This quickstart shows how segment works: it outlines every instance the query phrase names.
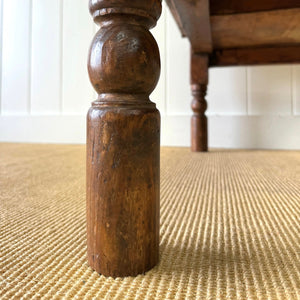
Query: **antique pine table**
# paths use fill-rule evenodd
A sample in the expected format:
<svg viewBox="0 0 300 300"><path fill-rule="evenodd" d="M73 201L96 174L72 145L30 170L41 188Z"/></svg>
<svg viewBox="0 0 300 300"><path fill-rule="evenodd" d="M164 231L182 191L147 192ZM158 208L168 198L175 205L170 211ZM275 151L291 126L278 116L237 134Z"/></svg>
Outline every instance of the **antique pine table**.
<svg viewBox="0 0 300 300"><path fill-rule="evenodd" d="M155 104L149 100L149 96L156 86L160 72L160 61L158 47L149 29L155 25L161 13L161 0L89 0L89 6L93 19L100 27L91 44L88 62L88 69L91 82L98 94L97 100L93 102L87 117L87 232L88 260L91 267L103 275L116 277L121 276L136 275L152 268L159 261L159 190L160 116ZM183 35L189 38L191 45L191 82L193 98L192 107L194 114L192 118L192 151L207 151L207 120L205 114L207 104L205 98L208 81L208 67L225 66L300 62L300 0L166 0Z"/></svg>
<svg viewBox="0 0 300 300"><path fill-rule="evenodd" d="M157 264L159 257L159 192L160 126L160 115L154 103L149 100L149 96L156 86L160 72L160 60L158 47L149 29L155 25L161 13L161 0L90 0L90 11L94 20L100 27L92 42L88 62L88 69L91 82L98 94L98 99L93 102L87 117L87 234L88 260L91 267L103 275L115 277L133 275L145 272Z"/></svg>
<svg viewBox="0 0 300 300"><path fill-rule="evenodd" d="M191 87L194 98L192 102L192 109L194 113L191 122L191 145L192 151L207 151L208 146L207 135L207 120L205 113L207 106L205 98L208 82L208 68L219 66L254 65L281 63L300 63L300 0L166 0L171 11L183 35L189 39L191 46Z"/></svg>

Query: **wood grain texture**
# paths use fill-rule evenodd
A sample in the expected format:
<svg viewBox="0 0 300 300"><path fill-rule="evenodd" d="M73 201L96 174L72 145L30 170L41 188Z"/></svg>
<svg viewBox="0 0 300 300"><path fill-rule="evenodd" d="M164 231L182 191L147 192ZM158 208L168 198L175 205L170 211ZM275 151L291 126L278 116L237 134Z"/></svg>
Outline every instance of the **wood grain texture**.
<svg viewBox="0 0 300 300"><path fill-rule="evenodd" d="M241 13L264 11L293 8L300 7L300 0L283 0L285 1L279 0L250 0L252 1L246 0L210 0L210 14L213 15L236 14Z"/></svg>
<svg viewBox="0 0 300 300"><path fill-rule="evenodd" d="M61 111L62 81L62 63L61 59L62 55L62 1L58 0L46 0L42 1L38 0L32 0L32 39L31 43L32 47L31 60L31 111L35 114L43 113L45 111L52 113L56 113ZM52 26L48 26L48 24L52 24Z"/></svg>
<svg viewBox="0 0 300 300"><path fill-rule="evenodd" d="M90 1L90 11L100 28L91 44L88 66L90 79L98 95L98 99L94 101L87 117L87 232L88 260L91 267L103 275L116 277L123 276L133 276L147 271L157 263L159 258L159 183L160 133L160 115L154 104L148 98L158 82L160 70L160 63L158 46L148 29L155 25L161 9L160 0L147 2L135 1Z"/></svg>
<svg viewBox="0 0 300 300"><path fill-rule="evenodd" d="M212 37L214 49L235 48L253 47L274 46L279 46L300 44L300 8L294 8L296 9L291 9L243 14L216 16L211 16Z"/></svg>
<svg viewBox="0 0 300 300"><path fill-rule="evenodd" d="M260 65L271 64L296 63L300 63L300 44L299 46L283 47L275 47L255 48L235 49L231 49L215 50L210 56L210 66L225 66L248 65Z"/></svg>
<svg viewBox="0 0 300 300"><path fill-rule="evenodd" d="M195 152L204 151L208 151L208 137L207 118L205 114L207 107L207 103L205 98L208 82L208 54L197 54L191 53L191 87L193 98L191 106L193 111L193 114L191 120L191 150Z"/></svg>
<svg viewBox="0 0 300 300"><path fill-rule="evenodd" d="M300 36L300 3L292 0L287 1L283 3L275 0L257 1L243 1L232 0L218 1L192 0L188 1L180 0L167 0L170 9L181 31L182 35L188 38L192 46L191 69L191 79L193 99L192 104L193 115L191 125L191 142L193 151L207 151L207 120L205 114L207 104L205 99L208 81L208 66L218 66L298 62L299 58Z"/></svg>
<svg viewBox="0 0 300 300"><path fill-rule="evenodd" d="M182 35L188 37L192 46L193 50L196 52L203 52L208 53L212 51L212 43L210 23L209 14L209 0L192 0L188 1L184 0L166 0L167 3L173 16L175 19L181 31Z"/></svg>

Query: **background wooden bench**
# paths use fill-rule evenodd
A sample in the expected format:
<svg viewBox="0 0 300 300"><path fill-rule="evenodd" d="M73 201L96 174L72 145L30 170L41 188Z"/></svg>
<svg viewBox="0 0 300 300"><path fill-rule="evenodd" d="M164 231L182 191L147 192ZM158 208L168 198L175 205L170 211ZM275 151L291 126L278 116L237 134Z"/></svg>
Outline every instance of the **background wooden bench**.
<svg viewBox="0 0 300 300"><path fill-rule="evenodd" d="M218 66L252 65L282 63L300 63L300 0L279 1L275 0L256 0L252 1L242 0L166 0L183 36L189 39L191 46L191 83L193 98L192 104L193 114L191 122L191 146L193 151L207 151L208 147L207 135L207 119L205 115L207 104L205 99L208 81L208 68Z"/></svg>

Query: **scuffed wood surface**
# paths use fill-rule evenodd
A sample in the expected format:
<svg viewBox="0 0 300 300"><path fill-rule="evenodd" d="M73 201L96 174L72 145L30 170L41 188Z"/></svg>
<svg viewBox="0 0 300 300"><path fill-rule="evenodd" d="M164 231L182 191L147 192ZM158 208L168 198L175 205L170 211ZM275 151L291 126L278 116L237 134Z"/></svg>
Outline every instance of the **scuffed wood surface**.
<svg viewBox="0 0 300 300"><path fill-rule="evenodd" d="M158 46L148 29L154 26L161 12L161 0L146 1L104 0L90 0L90 10L95 22L101 25L93 40L90 49L88 64L90 80L98 95L98 99L93 102L87 117L87 248L89 265L100 274L114 277L133 276L146 272L159 262L159 237L160 131L160 115L154 103L149 100L149 96L156 86L160 73L160 60Z"/></svg>
<svg viewBox="0 0 300 300"><path fill-rule="evenodd" d="M210 15L219 15L230 14L245 13L252 12L265 11L281 9L295 8L300 7L300 0L210 0Z"/></svg>
<svg viewBox="0 0 300 300"><path fill-rule="evenodd" d="M300 63L300 46L289 47L276 47L256 48L234 49L230 49L218 50L214 51L210 57L210 66L224 66L247 65L261 65L265 64L286 63Z"/></svg>
<svg viewBox="0 0 300 300"><path fill-rule="evenodd" d="M194 52L204 52L208 53L212 51L212 44L210 24L209 13L209 5L208 0L166 0L171 12L181 31L182 35L187 37L190 41L192 48Z"/></svg>
<svg viewBox="0 0 300 300"><path fill-rule="evenodd" d="M300 44L300 9L296 8L297 9L292 9L242 14L219 16L212 16L211 21L213 45L214 49L235 48L271 46L278 46Z"/></svg>

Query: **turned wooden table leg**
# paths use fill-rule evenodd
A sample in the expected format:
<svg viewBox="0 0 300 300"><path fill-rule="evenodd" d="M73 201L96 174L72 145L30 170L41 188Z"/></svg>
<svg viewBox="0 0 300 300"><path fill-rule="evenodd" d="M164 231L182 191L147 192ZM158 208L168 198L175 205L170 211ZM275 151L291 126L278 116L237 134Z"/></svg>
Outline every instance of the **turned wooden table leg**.
<svg viewBox="0 0 300 300"><path fill-rule="evenodd" d="M205 114L207 107L207 103L205 98L207 89L208 81L208 54L197 54L191 53L191 86L193 98L191 107L193 111L193 115L191 119L191 150L195 152L206 151L208 150L208 139L207 118Z"/></svg>
<svg viewBox="0 0 300 300"><path fill-rule="evenodd" d="M93 102L87 117L87 236L88 262L92 268L103 275L112 277L136 275L147 271L157 264L159 257L159 193L160 127L160 115L154 103L149 100L149 96L157 84L160 72L159 50L155 41L148 29L154 26L161 13L161 0L140 1L133 0L90 0L90 10L95 22L101 26L91 45L88 63L88 69L91 82L98 94L98 99Z"/></svg>

